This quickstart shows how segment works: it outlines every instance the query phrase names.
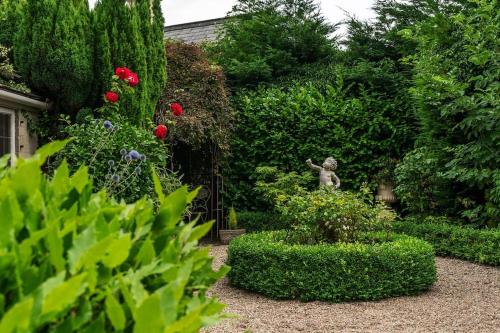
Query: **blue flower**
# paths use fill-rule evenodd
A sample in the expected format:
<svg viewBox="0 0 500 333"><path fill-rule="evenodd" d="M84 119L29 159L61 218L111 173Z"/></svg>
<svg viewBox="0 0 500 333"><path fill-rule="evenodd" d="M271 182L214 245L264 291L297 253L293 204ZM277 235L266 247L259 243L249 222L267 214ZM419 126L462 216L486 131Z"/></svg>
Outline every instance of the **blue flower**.
<svg viewBox="0 0 500 333"><path fill-rule="evenodd" d="M112 181L115 182L119 182L120 180L120 176L116 174L113 174L111 177Z"/></svg>
<svg viewBox="0 0 500 333"><path fill-rule="evenodd" d="M113 124L108 120L107 120L105 121L104 121L103 125L105 129L110 130L114 129L113 128Z"/></svg>
<svg viewBox="0 0 500 333"><path fill-rule="evenodd" d="M129 152L129 156L134 160L136 160L140 158L140 156L139 152L135 150L132 150Z"/></svg>

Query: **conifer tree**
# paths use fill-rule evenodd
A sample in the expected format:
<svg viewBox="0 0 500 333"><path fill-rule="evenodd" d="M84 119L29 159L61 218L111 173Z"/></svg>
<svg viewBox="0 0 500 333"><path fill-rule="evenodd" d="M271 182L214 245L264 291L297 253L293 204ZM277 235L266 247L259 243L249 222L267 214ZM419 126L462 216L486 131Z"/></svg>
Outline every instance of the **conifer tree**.
<svg viewBox="0 0 500 333"><path fill-rule="evenodd" d="M95 69L96 77L93 94L94 102L98 103L103 93L108 87L102 85L103 78L111 76L115 67L127 67L139 74L140 83L136 90L135 95L126 100L122 101L128 110L134 111L127 115L130 121L139 124L143 124L152 117L166 80L165 57L163 34L163 27L164 23L159 0L101 0L96 5L93 16L95 44Z"/></svg>
<svg viewBox="0 0 500 333"><path fill-rule="evenodd" d="M26 0L21 3L18 9L20 17L14 40L14 60L17 67L26 82L36 91L55 102L55 111L70 114L77 112L84 104L88 97L93 80L91 30L90 23L90 13L87 0Z"/></svg>

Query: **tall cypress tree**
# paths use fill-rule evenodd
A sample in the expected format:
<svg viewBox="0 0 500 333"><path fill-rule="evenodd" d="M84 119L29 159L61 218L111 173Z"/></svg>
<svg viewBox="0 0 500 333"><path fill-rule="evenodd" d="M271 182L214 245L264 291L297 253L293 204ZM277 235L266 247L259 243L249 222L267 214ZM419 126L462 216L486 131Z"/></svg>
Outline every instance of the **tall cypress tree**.
<svg viewBox="0 0 500 333"><path fill-rule="evenodd" d="M16 4L18 3L11 0L0 0L0 44L7 47L11 47L13 42L13 35L16 30L16 23L18 20L16 10Z"/></svg>
<svg viewBox="0 0 500 333"><path fill-rule="evenodd" d="M87 0L26 0L19 6L20 18L14 40L14 61L22 76L32 88L55 102L57 112L73 114L83 106L88 97L93 80L91 31L90 22L90 13Z"/></svg>
<svg viewBox="0 0 500 333"><path fill-rule="evenodd" d="M166 80L165 59L163 32L163 19L160 6L160 0L102 0L97 3L93 14L95 46L95 69L96 77L93 94L94 103L98 104L104 91L108 88L105 83L116 67L128 67L139 75L141 82L135 91L135 95L122 102L130 113L127 115L130 121L139 124L145 124L148 118L152 117Z"/></svg>

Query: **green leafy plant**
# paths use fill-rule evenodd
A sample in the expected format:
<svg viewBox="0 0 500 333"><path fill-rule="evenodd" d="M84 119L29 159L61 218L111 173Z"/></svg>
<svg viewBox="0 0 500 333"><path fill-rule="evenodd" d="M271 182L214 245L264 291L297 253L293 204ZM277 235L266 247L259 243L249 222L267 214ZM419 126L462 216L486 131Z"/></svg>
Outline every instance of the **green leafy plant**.
<svg viewBox="0 0 500 333"><path fill-rule="evenodd" d="M454 8L451 14L439 13L404 32L406 36L417 43L416 54L406 60L413 63L415 85L411 91L417 107L417 115L421 128L417 149L412 155L417 156L422 150L431 151L433 160L431 170L425 170L427 183L421 184L414 180L408 187L405 182L414 177L413 158L405 159L399 169L399 191L410 210L425 208L434 214L439 213L459 217L471 223L496 227L500 222L500 121L499 102L500 88L498 81L500 62L498 54L498 34L500 30L498 1L473 1L449 1ZM451 202L435 209L434 200L445 191ZM412 193L425 193L428 202L423 202L422 197L415 201L411 200Z"/></svg>
<svg viewBox="0 0 500 333"><path fill-rule="evenodd" d="M304 243L315 243L323 241L334 242L354 242L359 232L380 228L389 229L391 222L395 220L396 214L379 203L374 204L371 199L369 188L363 187L359 193L337 190L323 186L319 190L309 191L303 186L307 177L297 177L297 174L279 172L274 168L263 167L259 171L261 178L256 184L256 190L274 206L274 212L278 214L281 221L285 222L294 232L290 234L297 241Z"/></svg>
<svg viewBox="0 0 500 333"><path fill-rule="evenodd" d="M1 332L101 332L118 331L141 332L147 331L178 332L196 332L202 327L220 320L223 305L206 295L206 290L229 270L225 266L217 272L212 270L212 258L208 256L209 249L198 247L198 241L212 228L212 223L197 225L197 221L185 223L183 217L186 207L198 194L182 188L166 197L156 176L153 176L159 203L156 214L153 202L144 198L132 204L118 203L103 192L93 193L93 186L86 167L82 166L72 175L66 162L62 162L50 179L40 170L48 157L64 147L67 142L54 142L43 147L30 159L18 159L13 167L7 167L8 157L0 158L0 223L3 231L0 240L2 255L0 275Z"/></svg>
<svg viewBox="0 0 500 333"><path fill-rule="evenodd" d="M380 228L389 228L396 216L393 212L389 211L381 204L372 205L366 202L360 194L330 189L325 187L318 190L288 197L277 197L277 210L281 215L283 219L289 221L295 233L291 233L303 243L315 243L323 241L334 242L352 242L356 240L360 232Z"/></svg>
<svg viewBox="0 0 500 333"><path fill-rule="evenodd" d="M436 218L432 217L420 218L409 218L393 224L393 228L395 232L403 233L411 236L420 238L432 244L437 254L443 256L449 256L480 263L496 266L500 266L500 229L476 229L469 226L451 225L447 218Z"/></svg>
<svg viewBox="0 0 500 333"><path fill-rule="evenodd" d="M239 237L230 243L228 253L228 263L232 268L228 276L231 284L237 287L260 293L269 297L284 299L299 299L305 301L322 300L334 302L361 300L375 300L387 297L418 294L430 288L436 280L436 271L433 247L426 242L415 238L402 235L389 235L385 233L368 233L360 236L360 242L314 245L289 244L286 231L247 234Z"/></svg>
<svg viewBox="0 0 500 333"><path fill-rule="evenodd" d="M228 220L228 226L230 230L234 230L238 229L238 219L236 211L234 208L235 207L231 207L229 211Z"/></svg>

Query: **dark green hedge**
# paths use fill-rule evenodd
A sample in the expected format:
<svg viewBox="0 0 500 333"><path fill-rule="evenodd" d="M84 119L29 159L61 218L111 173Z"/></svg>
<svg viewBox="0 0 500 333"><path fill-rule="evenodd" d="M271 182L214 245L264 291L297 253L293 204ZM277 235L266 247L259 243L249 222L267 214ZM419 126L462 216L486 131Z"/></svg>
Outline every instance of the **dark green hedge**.
<svg viewBox="0 0 500 333"><path fill-rule="evenodd" d="M475 262L497 266L500 265L500 229L481 230L468 227L438 223L412 223L405 221L394 223L393 228L395 232L397 232L420 238L432 244L437 254L445 256L450 256Z"/></svg>
<svg viewBox="0 0 500 333"><path fill-rule="evenodd" d="M288 228L289 224L280 219L279 215L269 212L259 212L243 211L238 213L238 223L239 227L246 229L247 232L252 232L269 231L280 230Z"/></svg>
<svg viewBox="0 0 500 333"><path fill-rule="evenodd" d="M273 298L296 299L307 301L322 300L334 302L356 300L375 300L393 296L417 294L429 289L436 280L435 256L432 246L424 241L403 235L386 235L382 233L372 234L364 238L374 240L374 244L361 243L310 245L292 245L284 242L286 231L277 231L243 235L233 240L229 245L228 262L232 269L228 276L231 284L237 287L257 292ZM387 241L381 241L385 237Z"/></svg>

